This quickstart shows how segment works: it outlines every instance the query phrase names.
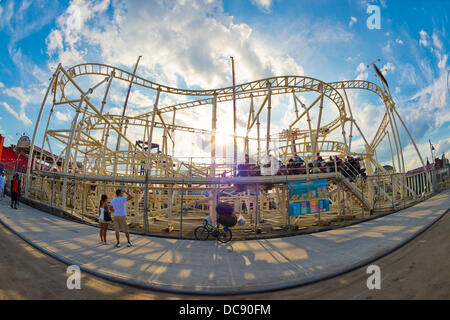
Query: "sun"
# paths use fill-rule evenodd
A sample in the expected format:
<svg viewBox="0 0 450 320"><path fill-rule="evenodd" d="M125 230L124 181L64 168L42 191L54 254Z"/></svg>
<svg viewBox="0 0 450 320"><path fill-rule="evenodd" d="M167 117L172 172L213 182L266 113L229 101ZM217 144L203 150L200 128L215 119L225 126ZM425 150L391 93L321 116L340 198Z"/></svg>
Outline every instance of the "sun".
<svg viewBox="0 0 450 320"><path fill-rule="evenodd" d="M232 133L229 133L221 131L217 131L216 136L216 144L219 146L224 146L233 144L233 137Z"/></svg>

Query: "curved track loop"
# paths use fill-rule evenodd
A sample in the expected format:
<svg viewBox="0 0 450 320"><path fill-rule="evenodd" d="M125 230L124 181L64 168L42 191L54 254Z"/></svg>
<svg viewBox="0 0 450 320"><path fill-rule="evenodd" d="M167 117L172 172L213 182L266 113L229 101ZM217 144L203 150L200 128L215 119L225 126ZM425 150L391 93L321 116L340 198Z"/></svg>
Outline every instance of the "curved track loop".
<svg viewBox="0 0 450 320"><path fill-rule="evenodd" d="M330 132L349 120L346 114L345 102L338 90L359 89L373 92L378 95L385 105L390 108L396 106L389 93L374 83L363 80L349 80L326 83L313 78L301 76L278 76L240 84L235 87L236 100L268 95L269 90L272 95L293 93L311 91L320 93L322 92L337 106L340 116L320 129ZM209 96L208 98L189 101L170 106L164 106L157 109L159 114L206 105L211 105L213 101L212 96L217 96L217 102L231 101L233 97L233 87L204 90L181 89L159 84L132 74L125 70L105 64L93 63L84 63L69 68L68 72L72 78L88 75L112 76L117 79L157 91L188 96ZM370 145L374 148L383 140L389 122L386 112ZM151 116L153 112L149 112L136 116L126 118L132 122L143 122ZM58 84L63 94L62 101L64 96L64 89L70 79L62 73ZM196 130L192 128L183 128L179 126L173 126L174 129L199 133L210 134L209 130ZM76 103L68 102L72 107L77 108ZM91 112L87 111L88 117ZM166 127L171 125L165 124Z"/></svg>
<svg viewBox="0 0 450 320"><path fill-rule="evenodd" d="M257 96L266 96L270 87L272 95L294 92L313 91L324 94L327 97L337 106L341 114L345 114L345 104L343 98L335 88L322 81L313 78L301 76L279 76L258 80L235 86L236 99L241 99L250 97L250 95ZM199 90L181 89L159 84L145 79L137 75L133 76L130 72L108 65L95 63L85 63L68 68L68 72L72 78L74 78L85 75L95 75L110 76L112 72L115 78L127 82L131 82L136 85L163 92L174 94L190 96L207 96L211 97L217 94L218 102L230 100L233 94L233 86L229 87L205 90ZM61 90L64 91L65 86L69 81L68 77L62 75L59 82ZM212 98L205 99L203 104L212 104ZM160 113L173 111L173 108L168 110L160 109ZM222 98L227 96L227 100Z"/></svg>

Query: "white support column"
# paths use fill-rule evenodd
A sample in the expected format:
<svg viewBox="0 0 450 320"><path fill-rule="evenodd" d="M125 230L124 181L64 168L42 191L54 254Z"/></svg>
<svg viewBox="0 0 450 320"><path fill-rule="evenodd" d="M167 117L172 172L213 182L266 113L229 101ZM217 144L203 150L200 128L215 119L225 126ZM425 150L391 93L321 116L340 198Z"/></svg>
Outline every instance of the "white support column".
<svg viewBox="0 0 450 320"><path fill-rule="evenodd" d="M152 118L148 142L148 157L147 164L149 175L150 177L151 173L151 168L152 164L151 153L153 137L153 132L155 120L156 113L158 112L158 106L160 95L160 88L158 88L156 97L152 114Z"/></svg>
<svg viewBox="0 0 450 320"><path fill-rule="evenodd" d="M212 125L211 148L211 172L210 174L213 179L215 177L216 167L216 135L217 113L217 94L214 94L213 98L212 109ZM213 198L210 202L209 211L210 209L210 215L214 224L216 223L216 213L215 209L217 204L217 196L216 198L217 193L214 184L214 189L212 186L212 192Z"/></svg>
<svg viewBox="0 0 450 320"><path fill-rule="evenodd" d="M257 123L256 121L257 127L257 161L259 165L261 158L261 149L260 132L260 125L259 114L257 117Z"/></svg>
<svg viewBox="0 0 450 320"><path fill-rule="evenodd" d="M349 138L348 151L351 152L351 147L353 128L353 117L351 108L346 91L344 87L344 86L342 87L347 104L350 114L350 120L351 118L350 125L350 133ZM345 126L345 121L344 124Z"/></svg>
<svg viewBox="0 0 450 320"><path fill-rule="evenodd" d="M106 88L100 111L100 113L103 113L104 107L106 103L107 98L112 81L115 74L115 71L112 71L110 76L108 80L107 88Z"/></svg>
<svg viewBox="0 0 450 320"><path fill-rule="evenodd" d="M54 110L54 105L52 105L52 107L50 111L48 119L44 133L44 137L42 142L41 151L43 151L45 146L45 144L47 137L47 133L50 121L52 117ZM40 170L42 170L42 166L43 154L45 153L41 152L40 159L39 171Z"/></svg>
<svg viewBox="0 0 450 320"><path fill-rule="evenodd" d="M409 131L399 114L395 108L393 108L393 109L400 121L408 135L418 155L424 169L427 175L427 179L428 179L430 185L432 185L431 182L430 174L429 173L426 169L426 167L421 155L414 140L411 135Z"/></svg>
<svg viewBox="0 0 450 320"><path fill-rule="evenodd" d="M270 131L271 113L271 87L270 82L267 83L268 89L268 106L267 124L266 143L266 153L267 157L269 155L270 141Z"/></svg>
<svg viewBox="0 0 450 320"><path fill-rule="evenodd" d="M67 174L71 155L72 144L75 131L78 118L83 103L86 96L84 93L81 96L79 104L74 118L72 123L71 130L68 143L66 149L64 164L63 170L64 174ZM62 203L61 207L64 212L66 204L67 182L67 177L63 177L62 199Z"/></svg>
<svg viewBox="0 0 450 320"><path fill-rule="evenodd" d="M174 157L175 141L175 125L176 113L176 109L173 110L172 126L172 130L171 134L172 138L172 147L171 154L172 158Z"/></svg>
<svg viewBox="0 0 450 320"><path fill-rule="evenodd" d="M320 85L320 90L321 94L320 101L319 113L317 125L316 133L314 137L314 145L313 156L315 156L317 154L318 150L318 146L319 132L322 115L323 107L324 95L323 91L323 87L324 86Z"/></svg>
<svg viewBox="0 0 450 320"><path fill-rule="evenodd" d="M106 174L106 170L105 168L106 164L106 160L105 155L108 143L109 134L110 130L110 124L107 124L107 127L105 122L105 138L103 143L102 150L101 164L102 174Z"/></svg>
<svg viewBox="0 0 450 320"><path fill-rule="evenodd" d="M395 162L393 154L392 146L390 136L389 131L386 130L388 138L389 145L390 149L391 157L392 161L393 169L396 170L395 167Z"/></svg>
<svg viewBox="0 0 450 320"><path fill-rule="evenodd" d="M29 182L32 166L33 158L33 154L35 142L36 137L40 122L45 105L49 94L61 66L61 62L58 66L51 79L45 95L37 118L32 138L29 152L28 157L27 169L25 185L25 197L29 196L28 195L29 187Z"/></svg>

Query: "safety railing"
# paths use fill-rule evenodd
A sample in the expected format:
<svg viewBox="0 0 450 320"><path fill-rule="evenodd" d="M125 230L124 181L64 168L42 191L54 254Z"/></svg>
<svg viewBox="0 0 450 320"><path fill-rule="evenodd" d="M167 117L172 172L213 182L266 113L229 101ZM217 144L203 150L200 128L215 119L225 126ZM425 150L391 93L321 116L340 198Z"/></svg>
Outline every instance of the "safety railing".
<svg viewBox="0 0 450 320"><path fill-rule="evenodd" d="M126 189L134 198L127 203L127 217L132 231L153 235L183 238L192 238L194 228L202 223L204 216L215 214L213 209L218 202L228 202L233 204L237 215L241 214L247 223L233 227L233 239L245 239L259 237L273 237L294 233L315 231L325 228L336 227L385 214L411 205L427 196L430 192L418 197L420 189L408 184L416 178L406 177L406 187L399 182L405 179L404 175L387 173L366 176L358 175L351 179L342 173L337 162L328 168L330 172L314 173L314 166L309 166L310 161L305 161L305 172L300 174L268 176L250 176L205 178L201 177L118 177L95 175L66 174L35 170L31 176L30 187L27 200L65 213L78 220L94 224L98 222L98 207L101 195L106 194L109 200L114 198L116 189ZM290 185L294 182L313 182L327 179L329 210L295 215L290 211Z"/></svg>

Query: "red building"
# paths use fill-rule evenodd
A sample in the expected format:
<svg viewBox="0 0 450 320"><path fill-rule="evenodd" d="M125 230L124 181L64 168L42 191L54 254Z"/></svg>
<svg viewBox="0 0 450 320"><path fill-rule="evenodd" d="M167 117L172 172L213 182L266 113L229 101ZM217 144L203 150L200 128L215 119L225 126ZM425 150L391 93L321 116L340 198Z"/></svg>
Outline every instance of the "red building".
<svg viewBox="0 0 450 320"><path fill-rule="evenodd" d="M27 168L28 157L18 154L15 150L17 146L4 147L4 137L0 135L0 171L3 171L5 169L16 172L21 172L25 173Z"/></svg>

